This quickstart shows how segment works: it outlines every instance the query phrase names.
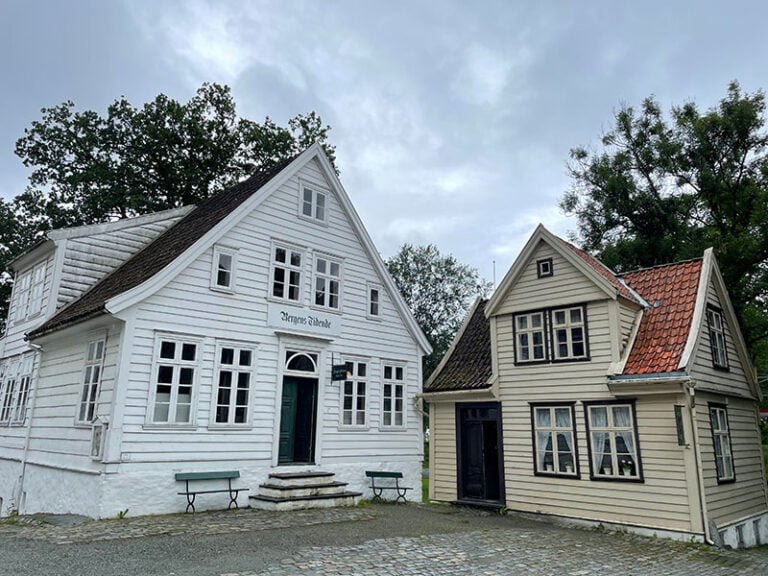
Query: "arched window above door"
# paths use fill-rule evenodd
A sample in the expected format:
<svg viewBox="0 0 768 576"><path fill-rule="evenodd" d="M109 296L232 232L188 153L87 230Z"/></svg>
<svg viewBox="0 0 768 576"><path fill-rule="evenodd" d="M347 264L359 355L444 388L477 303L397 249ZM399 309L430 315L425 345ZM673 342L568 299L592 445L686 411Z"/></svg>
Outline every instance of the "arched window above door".
<svg viewBox="0 0 768 576"><path fill-rule="evenodd" d="M286 354L285 370L291 372L313 373L314 374L318 372L318 355L314 353L299 352L288 350Z"/></svg>

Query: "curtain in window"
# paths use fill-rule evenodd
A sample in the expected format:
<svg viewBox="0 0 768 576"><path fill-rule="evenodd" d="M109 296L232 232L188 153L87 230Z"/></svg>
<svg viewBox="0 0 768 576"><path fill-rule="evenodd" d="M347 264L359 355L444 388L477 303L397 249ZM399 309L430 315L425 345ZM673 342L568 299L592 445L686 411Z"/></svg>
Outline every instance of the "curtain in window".
<svg viewBox="0 0 768 576"><path fill-rule="evenodd" d="M610 465L611 461L609 438L609 432L592 432L592 444L593 464L595 473L600 473L603 464Z"/></svg>

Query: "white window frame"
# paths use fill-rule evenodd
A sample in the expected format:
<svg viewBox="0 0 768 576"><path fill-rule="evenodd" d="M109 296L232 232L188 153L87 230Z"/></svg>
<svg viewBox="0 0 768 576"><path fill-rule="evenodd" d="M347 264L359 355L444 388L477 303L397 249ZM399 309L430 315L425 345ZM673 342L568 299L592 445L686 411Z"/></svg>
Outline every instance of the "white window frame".
<svg viewBox="0 0 768 576"><path fill-rule="evenodd" d="M545 310L537 310L528 312L515 314L513 316L515 339L515 363L520 364L549 362L549 358L547 348L547 315ZM540 334L541 338L541 342L537 344L533 344L534 334ZM540 358L535 357L535 348L541 348L542 354ZM540 318L540 326L534 326L534 318ZM523 350L527 351L528 357L523 359ZM525 326L522 328L520 320L525 320Z"/></svg>
<svg viewBox="0 0 768 576"><path fill-rule="evenodd" d="M381 380L382 384L381 393L381 428L389 430L392 429L403 429L407 427L407 376L405 363L386 360L382 362L381 371ZM397 394L398 387L401 392L400 402L402 402L398 411L397 404L398 399ZM398 413L400 416L401 421L398 425L397 420ZM387 386L390 386L390 393L387 395ZM388 401L390 408L387 408ZM388 378L388 369L390 369ZM396 377L401 374L400 378Z"/></svg>
<svg viewBox="0 0 768 576"><path fill-rule="evenodd" d="M349 359L345 361L347 372L347 378L341 382L340 393L340 427L347 429L369 429L369 418L368 411L370 392L369 382L371 366L370 359L360 359ZM365 366L362 376L360 372L360 366ZM347 399L349 399L350 406L347 410ZM349 422L347 422L347 415L349 415ZM362 408L359 406L362 399Z"/></svg>
<svg viewBox="0 0 768 576"><path fill-rule="evenodd" d="M538 475L578 477L578 456L576 450L575 412L573 404L540 404L532 403L531 408L534 448L534 473ZM562 415L562 411L567 411L569 421L567 425L558 425L558 415ZM560 440L563 435L570 436L570 444L563 438L567 449L563 451ZM549 425L541 424L540 413L548 415Z"/></svg>
<svg viewBox="0 0 768 576"><path fill-rule="evenodd" d="M156 333L155 339L152 372L150 377L151 395L146 417L146 425L154 427L195 427L196 415L196 404L201 357L203 353L203 342L202 338L180 334ZM189 417L186 421L177 421L179 389L182 385L180 381L182 370L192 369L191 383L182 386L190 386ZM170 387L168 402L168 418L164 421L154 419L158 404L158 389L161 385ZM159 383L159 372L161 367L170 367L172 371L171 382ZM174 342L174 358L163 358L161 354L164 342ZM192 345L196 347L194 360L182 360L184 345Z"/></svg>
<svg viewBox="0 0 768 576"><path fill-rule="evenodd" d="M713 367L719 369L728 370L729 366L726 343L725 326L722 311L715 307L708 305L706 310L707 316L707 320L710 342L710 348L712 356Z"/></svg>
<svg viewBox="0 0 768 576"><path fill-rule="evenodd" d="M587 425L591 476L593 480L603 480L642 481L642 463L640 458L637 425L634 403L630 402L585 402L584 406ZM630 420L628 425L616 424L614 409L627 409ZM592 411L606 409L606 426L596 426ZM596 451L596 445L602 440L603 448L608 441L608 451ZM628 451L618 453L619 439ZM626 438L631 440L632 447L627 446Z"/></svg>
<svg viewBox="0 0 768 576"><path fill-rule="evenodd" d="M368 282L366 285L367 296L366 305L366 316L370 319L380 320L382 316L382 289L381 285ZM377 295L377 299L375 302L373 296L374 290ZM376 309L374 313L374 303L376 305Z"/></svg>
<svg viewBox="0 0 768 576"><path fill-rule="evenodd" d="M221 246L214 246L213 253L213 257L210 282L210 288L213 290L231 293L235 291L235 287L237 275L237 256L238 250ZM229 274L229 282L226 284L219 284L219 273L222 271ZM223 257L230 257L230 269L227 271L226 269L222 270L221 261Z"/></svg>
<svg viewBox="0 0 768 576"><path fill-rule="evenodd" d="M343 260L339 258L323 253L313 253L313 270L312 279L311 302L312 307L330 311L340 312L342 308L343 282ZM335 281L337 287L336 300L336 306L331 306L331 299L332 293L330 288ZM324 262L325 270L321 272L318 268L320 266L320 262ZM322 292L322 303L317 303L317 297ZM338 275L331 274L335 265L337 268ZM321 292L319 282L323 287Z"/></svg>
<svg viewBox="0 0 768 576"><path fill-rule="evenodd" d="M277 241L272 241L270 251L270 280L268 288L268 299L283 302L301 304L303 300L303 289L304 269L306 258L306 250L297 246ZM280 268L284 273L283 290L283 296L275 295L276 271ZM276 260L277 256L276 252L280 249L284 250L286 254L286 262L280 262ZM299 255L300 263L299 265L292 264L292 257L293 253ZM295 286L297 291L295 299L289 298L291 286ZM291 272L298 274L298 283L291 283Z"/></svg>
<svg viewBox="0 0 768 576"><path fill-rule="evenodd" d="M32 384L32 376L35 354L24 354L8 361L0 390L0 424L13 425L23 425L26 415L26 411Z"/></svg>
<svg viewBox="0 0 768 576"><path fill-rule="evenodd" d="M209 427L246 428L250 427L251 423L257 352L257 347L250 343L227 341L218 341L216 347L214 382ZM222 387L222 372L230 372L232 376L230 381L229 392L229 398L226 404L220 403L219 398ZM245 404L238 402L238 393L240 389L240 376L247 376L247 383ZM233 349L233 360L231 364L222 362L222 353L224 349ZM220 406L227 410L227 421L221 421L217 420ZM245 419L241 422L235 422L238 409L245 409ZM250 355L250 363L246 366L241 363L243 353Z"/></svg>
<svg viewBox="0 0 768 576"><path fill-rule="evenodd" d="M323 188L307 182L300 182L300 191L298 201L298 214L300 218L317 223L327 224L328 220L328 200L330 196L329 192Z"/></svg>
<svg viewBox="0 0 768 576"><path fill-rule="evenodd" d="M106 337L91 339L85 346L85 359L81 379L80 394L75 417L75 423L79 425L91 425L97 416L98 401L103 377L103 370L106 351Z"/></svg>
<svg viewBox="0 0 768 576"><path fill-rule="evenodd" d="M18 323L25 321L38 315L42 312L43 306L44 288L47 264L47 261L38 264L33 267L28 269L19 275L15 283L12 301L14 305L13 316L13 321Z"/></svg>
<svg viewBox="0 0 768 576"><path fill-rule="evenodd" d="M582 360L588 358L587 337L586 310L582 304L578 306L564 307L552 309L551 314L551 337L552 343L553 361L561 361ZM559 335L564 333L565 341L561 343L566 346L567 352L561 355ZM574 344L580 344L582 348L582 353L577 355L574 351ZM572 318L574 311L578 311L580 317L580 321L574 321ZM561 313L564 315L564 322L559 323L556 316ZM581 333L581 340L579 341L576 335L580 329Z"/></svg>
<svg viewBox="0 0 768 576"><path fill-rule="evenodd" d="M726 405L710 403L709 406L710 422L713 442L713 455L715 463L715 470L718 484L733 482L735 481L735 470L731 442L730 429Z"/></svg>

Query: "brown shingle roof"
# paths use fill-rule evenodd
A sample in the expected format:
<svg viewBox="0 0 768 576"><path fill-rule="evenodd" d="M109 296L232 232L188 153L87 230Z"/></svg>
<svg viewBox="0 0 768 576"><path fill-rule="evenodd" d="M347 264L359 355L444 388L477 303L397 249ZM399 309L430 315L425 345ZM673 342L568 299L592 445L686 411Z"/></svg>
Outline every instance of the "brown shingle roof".
<svg viewBox="0 0 768 576"><path fill-rule="evenodd" d="M29 337L36 337L104 313L106 301L141 284L162 270L292 162L296 157L281 162L271 169L258 173L228 189L209 198L167 230L142 250L101 280L79 298L61 310L41 326L30 333Z"/></svg>
<svg viewBox="0 0 768 576"><path fill-rule="evenodd" d="M490 324L484 313L488 300L483 300L475 307L473 315L469 319L460 338L455 344L450 356L433 381L429 382L423 392L439 392L455 390L466 390L488 388L490 378L492 374L492 363L490 329Z"/></svg>
<svg viewBox="0 0 768 576"><path fill-rule="evenodd" d="M702 258L633 272L624 275L624 280L652 306L645 310L631 351L624 368L623 374L628 375L655 374L677 371L690 332L702 266Z"/></svg>

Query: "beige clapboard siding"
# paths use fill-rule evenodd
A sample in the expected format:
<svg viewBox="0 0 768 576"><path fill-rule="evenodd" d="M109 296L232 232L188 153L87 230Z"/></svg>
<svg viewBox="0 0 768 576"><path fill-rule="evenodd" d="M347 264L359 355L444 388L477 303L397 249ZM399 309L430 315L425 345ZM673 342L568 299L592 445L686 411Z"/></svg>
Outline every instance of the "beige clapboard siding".
<svg viewBox="0 0 768 576"><path fill-rule="evenodd" d="M501 315L513 312L572 303L579 303L603 298L607 295L593 283L587 280L583 273L553 250L548 244L541 242L534 252L530 260L524 264L524 268L513 288L498 309L497 314ZM537 278L536 260L553 257L554 276L546 278ZM547 294L546 298L542 299L542 294Z"/></svg>
<svg viewBox="0 0 768 576"><path fill-rule="evenodd" d="M621 340L620 345L620 354L624 354L626 346L627 346L638 316L642 312L636 308L630 307L621 300L619 300L619 312Z"/></svg>
<svg viewBox="0 0 768 576"><path fill-rule="evenodd" d="M147 222L141 219L133 226L121 226L117 229L91 235L69 238L66 242L58 294L57 306L61 306L72 301L134 254L147 245L169 227L180 219L180 214L166 219Z"/></svg>
<svg viewBox="0 0 768 576"><path fill-rule="evenodd" d="M723 314L726 344L729 367L727 371L713 368L713 364L710 337L706 317L704 316L691 372L697 382L697 389L706 390L711 392L750 397L754 396L748 385L746 375L735 346L734 332L739 327L727 325L727 316ZM710 282L707 293L707 302L722 309L723 307L713 282Z"/></svg>
<svg viewBox="0 0 768 576"><path fill-rule="evenodd" d="M405 361L408 397L420 391L418 350L388 294L382 294L381 321L366 320L367 295L366 280L375 277L374 268L334 196L328 198L329 221L327 226L297 219L299 182L294 176L216 244L238 250L235 294L220 293L209 289L213 250L207 250L165 287L136 307L134 352L130 368L124 420L122 453L130 460L167 458L175 449L184 454L198 446L207 456L218 450L222 459L240 458L267 459L273 457L273 444L279 404L276 368L281 361L274 329L266 326L267 318L271 243L273 239L305 248L302 284L305 305L309 305L313 261L309 249L342 258L342 329L346 339L342 350L339 344L311 343L327 350L322 368L319 412L323 429L318 440L322 458L359 458L366 455L415 456L422 452L419 436L421 417L410 402L406 407L407 434L396 431L379 432L381 393L380 379L382 359ZM205 338L198 372L195 423L192 431L159 430L146 426L155 335L166 326L179 333L221 335L221 339L248 342L258 347L251 402L251 428L242 434L209 427L215 390L215 337ZM338 359L342 356L369 360L368 430L354 431L339 427L340 383L326 383L326 369L332 351ZM328 188L314 161L301 171L300 177Z"/></svg>
<svg viewBox="0 0 768 576"><path fill-rule="evenodd" d="M430 468L430 498L439 501L455 501L457 497L457 474L455 404L451 402L430 403L430 444L431 455Z"/></svg>
<svg viewBox="0 0 768 576"><path fill-rule="evenodd" d="M748 400L702 393L697 399L698 429L704 476L705 492L709 517L721 526L748 516L766 511L765 482L762 475L760 442L754 403ZM726 403L730 431L736 481L732 483L718 484L717 481L712 434L708 406L708 402Z"/></svg>

